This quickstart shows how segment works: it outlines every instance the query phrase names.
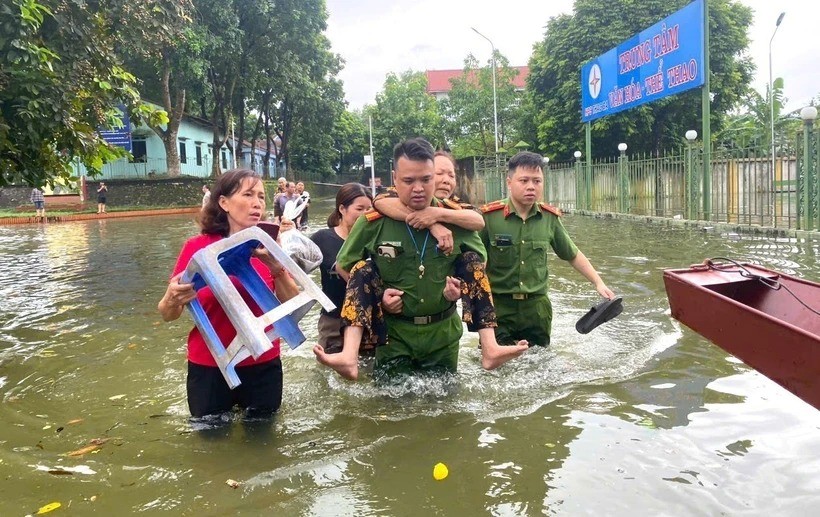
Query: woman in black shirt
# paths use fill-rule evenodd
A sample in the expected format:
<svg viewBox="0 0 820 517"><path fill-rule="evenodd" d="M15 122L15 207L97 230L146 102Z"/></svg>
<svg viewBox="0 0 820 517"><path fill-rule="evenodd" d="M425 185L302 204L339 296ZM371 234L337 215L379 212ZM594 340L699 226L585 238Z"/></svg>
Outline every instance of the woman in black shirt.
<svg viewBox="0 0 820 517"><path fill-rule="evenodd" d="M311 236L311 240L321 249L323 258L320 268L322 289L338 308L328 313L323 308L318 322L319 343L327 353L336 353L342 350L341 322L340 311L344 300L347 278L340 276L335 267L336 257L356 220L365 212L372 207L372 199L369 191L360 183L347 183L340 188L336 196L335 209L327 219L328 228L317 231Z"/></svg>

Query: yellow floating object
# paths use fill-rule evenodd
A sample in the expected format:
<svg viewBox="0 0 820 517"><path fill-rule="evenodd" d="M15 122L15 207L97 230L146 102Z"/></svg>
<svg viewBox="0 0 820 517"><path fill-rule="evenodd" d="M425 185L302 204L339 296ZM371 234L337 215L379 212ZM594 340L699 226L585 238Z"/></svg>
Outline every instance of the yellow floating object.
<svg viewBox="0 0 820 517"><path fill-rule="evenodd" d="M433 476L435 480L440 481L444 479L448 476L449 472L447 466L442 463L437 463L434 467L433 472Z"/></svg>
<svg viewBox="0 0 820 517"><path fill-rule="evenodd" d="M57 502L52 502L40 508L39 509L36 513L36 515L44 514L52 511L60 507L61 507L61 503Z"/></svg>

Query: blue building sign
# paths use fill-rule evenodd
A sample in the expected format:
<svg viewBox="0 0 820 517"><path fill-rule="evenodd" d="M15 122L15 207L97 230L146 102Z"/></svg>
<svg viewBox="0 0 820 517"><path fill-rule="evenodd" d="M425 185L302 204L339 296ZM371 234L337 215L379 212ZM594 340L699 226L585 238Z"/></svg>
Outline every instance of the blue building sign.
<svg viewBox="0 0 820 517"><path fill-rule="evenodd" d="M695 0L687 6L594 59L584 64L581 69L582 95L581 120L585 122L622 111L703 85L705 80L704 61L704 35L703 0Z"/></svg>
<svg viewBox="0 0 820 517"><path fill-rule="evenodd" d="M99 130L100 136L106 141L112 145L122 147L129 152L132 152L132 144L130 120L127 110L124 105L118 105L118 109L120 113L120 120L122 125L118 128Z"/></svg>

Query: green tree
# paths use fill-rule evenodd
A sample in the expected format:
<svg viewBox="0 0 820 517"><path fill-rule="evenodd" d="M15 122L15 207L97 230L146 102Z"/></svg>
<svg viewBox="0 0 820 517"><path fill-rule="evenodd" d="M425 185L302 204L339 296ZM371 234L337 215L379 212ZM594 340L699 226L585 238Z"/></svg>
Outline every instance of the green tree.
<svg viewBox="0 0 820 517"><path fill-rule="evenodd" d="M363 118L364 114L360 111L356 112L344 111L338 118L334 126L332 136L336 162L334 169L337 174L346 173L355 170L360 170L363 166L364 155L369 153L368 148L368 128Z"/></svg>
<svg viewBox="0 0 820 517"><path fill-rule="evenodd" d="M335 121L344 110L343 89L336 76L342 65L341 58L330 51L330 43L324 34L327 27L327 13L324 0L282 0L275 3L271 13L271 30L266 32L268 39L260 40L259 51L254 61L259 70L253 93L247 96L247 105L259 114L257 127L259 136L267 139L270 154L270 144L276 137L279 141L278 160L290 168L292 164L297 169L330 172L335 159L330 136Z"/></svg>
<svg viewBox="0 0 820 517"><path fill-rule="evenodd" d="M486 67L479 68L478 62L471 53L465 60L463 74L451 81L452 87L446 100L442 102L447 138L455 157L481 155L492 155L495 151L495 130L492 70L492 59L489 60ZM507 58L496 51L495 59L496 71L496 98L498 125L498 148L505 148L514 144L518 137L520 95L516 91L512 81L518 73L517 69L510 67Z"/></svg>
<svg viewBox="0 0 820 517"><path fill-rule="evenodd" d="M112 128L119 124L117 105L123 102L136 120L144 116L154 121L163 120L164 113L151 110L140 102L135 77L123 67L117 53L130 33L166 28L163 21L173 17L173 2L151 1L148 9L134 9L132 3L124 0L111 0L103 6L99 2L78 0L3 0L0 4L0 156L0 185L25 183L39 186L56 178L70 179L73 161L79 158L94 174L105 162L127 155L123 149L110 146L98 135L98 128Z"/></svg>
<svg viewBox="0 0 820 517"><path fill-rule="evenodd" d="M686 5L688 0L618 0L614 2L600 2L596 0L575 0L573 15L563 15L549 19L544 39L536 45L530 64L528 84L532 100L539 149L555 157L568 160L583 141L583 126L580 120L580 68L583 63L599 55ZM685 130L700 126L701 96L699 89L663 99L620 113L598 119L592 123L593 150L598 156L612 154L620 142L627 142L633 152L653 152L679 145ZM727 114L738 104L751 81L754 65L744 53L749 43L748 32L752 19L752 11L735 0L709 0L710 18L710 50L712 105L712 128L719 132Z"/></svg>
<svg viewBox="0 0 820 517"><path fill-rule="evenodd" d="M375 165L379 170L388 170L392 159L392 149L395 144L405 139L418 136L426 138L436 147L444 147L443 122L438 103L433 97L426 93L427 81L424 72L407 71L398 75L394 73L388 74L382 91L377 94L375 105L366 107L366 114L372 116Z"/></svg>
<svg viewBox="0 0 820 517"><path fill-rule="evenodd" d="M243 31L240 25L240 16L236 9L239 4L217 0L194 0L196 16L193 28L197 33L197 39L202 42L202 58L205 62L206 92L201 101L205 117L210 122L212 133L212 176L221 175L220 153L228 138L233 115L234 95L239 79L239 61L236 57L242 54Z"/></svg>
<svg viewBox="0 0 820 517"><path fill-rule="evenodd" d="M715 139L718 148L729 150L754 148L758 154L771 154L771 133L772 107L774 110L775 147L777 153L795 153L794 136L800 127L799 111L785 112L785 106L788 100L784 95L784 82L782 78L776 78L771 92L767 85L765 95L751 89L745 94L739 111L727 115L726 123Z"/></svg>
<svg viewBox="0 0 820 517"><path fill-rule="evenodd" d="M156 19L150 31L139 31L126 35L126 43L121 52L126 67L138 77L138 85L142 98L159 104L168 116L167 124L160 120L148 120L148 125L163 142L166 155L167 172L171 177L181 174L178 141L178 130L189 98L188 91L201 96L203 92L206 62L201 59L202 38L192 26L193 21L188 15L194 8L189 0L172 0L175 10L169 20ZM129 6L131 10L147 8L145 3L134 3Z"/></svg>

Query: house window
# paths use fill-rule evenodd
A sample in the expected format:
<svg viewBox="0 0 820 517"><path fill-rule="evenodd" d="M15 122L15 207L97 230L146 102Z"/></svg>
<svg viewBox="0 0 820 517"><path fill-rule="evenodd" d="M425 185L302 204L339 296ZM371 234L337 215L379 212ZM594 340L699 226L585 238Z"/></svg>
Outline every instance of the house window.
<svg viewBox="0 0 820 517"><path fill-rule="evenodd" d="M132 139L132 158L128 161L131 163L145 163L147 160L147 151L146 140L142 139Z"/></svg>
<svg viewBox="0 0 820 517"><path fill-rule="evenodd" d="M224 169L228 169L227 151L223 150L222 151L221 155L222 157L222 168Z"/></svg>
<svg viewBox="0 0 820 517"><path fill-rule="evenodd" d="M181 164L186 164L187 162L187 157L186 146L184 141L180 141L179 144L179 159Z"/></svg>
<svg viewBox="0 0 820 517"><path fill-rule="evenodd" d="M202 165L202 152L201 145L197 144L195 147L196 163L197 167Z"/></svg>

